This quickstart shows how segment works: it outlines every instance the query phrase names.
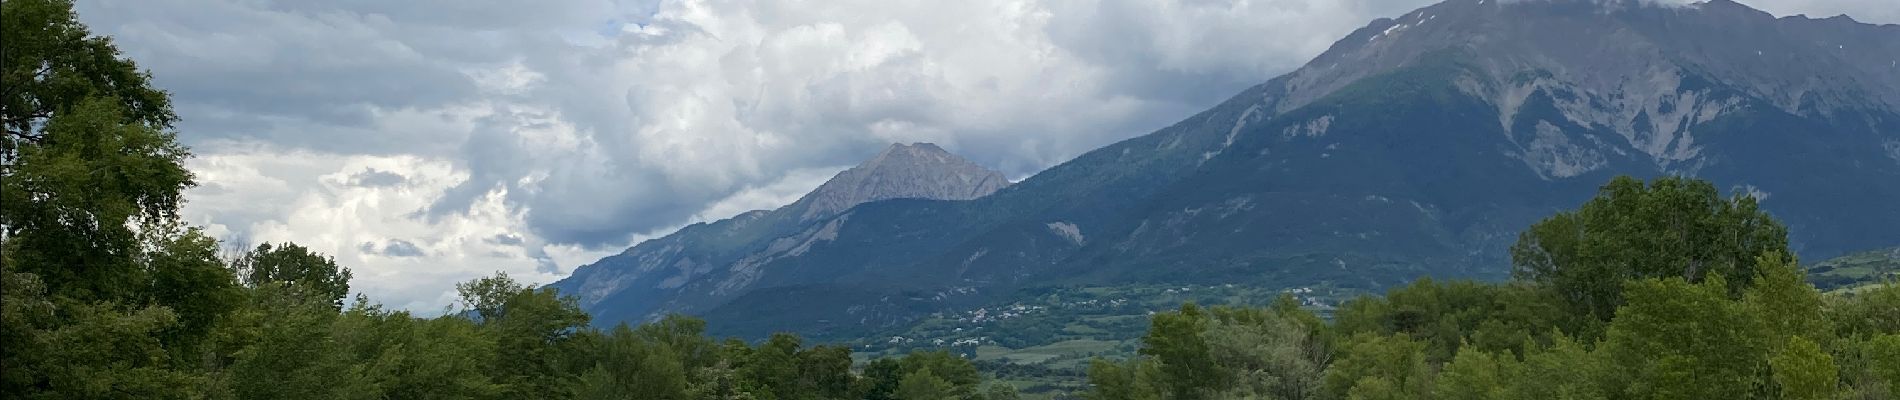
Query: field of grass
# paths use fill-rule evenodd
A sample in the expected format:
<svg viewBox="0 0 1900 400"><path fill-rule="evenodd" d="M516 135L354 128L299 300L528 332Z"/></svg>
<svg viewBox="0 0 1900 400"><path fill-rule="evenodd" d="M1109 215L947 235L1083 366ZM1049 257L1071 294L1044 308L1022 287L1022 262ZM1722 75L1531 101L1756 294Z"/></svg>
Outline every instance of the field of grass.
<svg viewBox="0 0 1900 400"><path fill-rule="evenodd" d="M1830 293L1847 294L1900 278L1900 247L1889 248L1855 253L1812 264L1808 268L1810 279L1819 289Z"/></svg>

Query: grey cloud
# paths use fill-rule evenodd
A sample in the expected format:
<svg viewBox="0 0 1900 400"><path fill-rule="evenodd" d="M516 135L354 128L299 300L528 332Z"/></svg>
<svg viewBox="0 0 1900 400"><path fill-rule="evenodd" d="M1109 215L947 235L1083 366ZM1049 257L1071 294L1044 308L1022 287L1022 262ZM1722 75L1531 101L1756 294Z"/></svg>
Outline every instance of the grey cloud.
<svg viewBox="0 0 1900 400"><path fill-rule="evenodd" d="M268 7L272 4L215 1L157 0L78 4L81 17L98 33L113 36L126 53L154 73L158 84L173 92L182 116L181 137L188 142L233 138L258 139L280 145L346 153L380 153L379 149L406 151L417 137L370 130L380 111L433 108L477 99L477 87L460 69L483 62L496 62L519 52L491 44L490 53L443 51L454 46L469 46L483 35L466 30L413 25L411 21L393 21L387 15L329 10L314 12ZM450 56L480 55L488 59ZM300 129L277 129L289 124Z"/></svg>
<svg viewBox="0 0 1900 400"><path fill-rule="evenodd" d="M340 0L318 1L296 0L272 0L266 2L270 8L316 14L337 13L377 15L393 21L431 25L452 26L474 30L502 30L526 28L574 28L565 25L574 21L592 18L601 10L633 11L644 8L639 3L620 6L606 0L572 0L556 2L525 2L517 0L418 0L396 1L374 0Z"/></svg>
<svg viewBox="0 0 1900 400"><path fill-rule="evenodd" d="M393 257L418 257L426 255L419 247L412 243L404 240L396 239L391 239L383 248L382 254Z"/></svg>
<svg viewBox="0 0 1900 400"><path fill-rule="evenodd" d="M364 253L381 255L389 257L422 257L427 255L420 247L411 242L400 239L390 239L380 246L373 242L365 242L360 245L358 249Z"/></svg>
<svg viewBox="0 0 1900 400"><path fill-rule="evenodd" d="M98 32L112 35L177 98L188 143L235 139L342 154L404 154L453 159L466 177L416 216L431 219L462 213L497 189L527 224L519 240L525 249L554 243L599 248L621 246L628 237L682 224L716 202L784 178L785 170L854 164L891 141L929 141L1019 178L1099 146L1151 131L1298 65L1355 27L1432 3L1427 0L1047 0L1015 5L1024 15L997 15L1006 8L978 1L932 3L929 10L871 2L822 2L793 5L741 0L683 5L666 1L306 1L128 0L80 3L80 16ZM1900 22L1900 9L1876 0L1779 0L1752 2L1773 13L1847 14L1864 21ZM517 64L545 79L517 92L495 92L467 73ZM349 177L355 185L391 184L393 178L365 172ZM458 114L463 106L486 107L470 117ZM536 264L555 270L545 253Z"/></svg>
<svg viewBox="0 0 1900 400"><path fill-rule="evenodd" d="M388 187L399 186L406 182L406 178L402 175L392 172L378 170L374 168L369 168L363 171L353 174L347 179L347 183L354 186L365 187Z"/></svg>
<svg viewBox="0 0 1900 400"><path fill-rule="evenodd" d="M484 240L488 243L496 245L509 246L521 246L524 242L520 236L509 234L499 234Z"/></svg>

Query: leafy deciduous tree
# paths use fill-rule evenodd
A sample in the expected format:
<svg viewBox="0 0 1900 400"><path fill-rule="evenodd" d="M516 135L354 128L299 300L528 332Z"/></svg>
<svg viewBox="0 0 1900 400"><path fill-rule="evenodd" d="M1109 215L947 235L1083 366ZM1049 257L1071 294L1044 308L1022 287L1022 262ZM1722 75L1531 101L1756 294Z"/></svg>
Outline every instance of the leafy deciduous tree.
<svg viewBox="0 0 1900 400"><path fill-rule="evenodd" d="M1724 200L1707 181L1676 177L1660 178L1648 184L1633 178L1619 176L1601 188L1597 196L1573 212L1562 212L1528 228L1511 249L1514 277L1542 284L1559 294L1574 311L1608 321L1622 301L1623 282L1630 279L1678 277L1694 284L1716 275L1730 284L1729 293L1736 296L1754 278L1755 257L1765 253L1788 254L1786 228L1759 209L1755 198L1741 194Z"/></svg>

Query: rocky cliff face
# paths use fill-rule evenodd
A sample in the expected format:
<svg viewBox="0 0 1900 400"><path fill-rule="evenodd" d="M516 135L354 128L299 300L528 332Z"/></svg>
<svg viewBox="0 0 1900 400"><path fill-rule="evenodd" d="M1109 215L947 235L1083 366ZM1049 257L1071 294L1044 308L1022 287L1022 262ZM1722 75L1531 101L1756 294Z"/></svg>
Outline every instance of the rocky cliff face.
<svg viewBox="0 0 1900 400"><path fill-rule="evenodd" d="M639 320L664 312L704 311L694 307L748 291L765 273L759 267L777 259L802 255L814 245L836 239L839 227L847 221L846 210L865 203L898 199L943 200L969 200L986 196L1010 184L1001 173L984 168L930 143L893 144L870 159L839 174L794 203L777 209L753 211L709 224L695 224L670 235L641 243L622 253L577 269L574 275L552 285L578 298L583 306L604 320Z"/></svg>
<svg viewBox="0 0 1900 400"><path fill-rule="evenodd" d="M1728 0L1718 0L1675 6L1640 0L1537 0L1533 1L1455 0L1423 8L1395 18L1378 20L1350 35L1285 80L1285 95L1273 107L1280 112L1301 108L1364 78L1445 57L1455 58L1466 68L1456 78L1459 89L1497 108L1499 127L1513 134L1513 154L1547 177L1562 178L1609 166L1605 158L1617 156L1611 144L1568 141L1562 127L1521 116L1535 101L1548 101L1565 123L1614 134L1606 139L1628 145L1637 159L1680 173L1704 166L1696 127L1746 107L1760 105L1788 114L1822 119L1861 118L1866 112L1900 110L1900 69L1893 56L1900 52L1900 26L1859 24L1844 16L1815 21L1803 17L1779 18Z"/></svg>

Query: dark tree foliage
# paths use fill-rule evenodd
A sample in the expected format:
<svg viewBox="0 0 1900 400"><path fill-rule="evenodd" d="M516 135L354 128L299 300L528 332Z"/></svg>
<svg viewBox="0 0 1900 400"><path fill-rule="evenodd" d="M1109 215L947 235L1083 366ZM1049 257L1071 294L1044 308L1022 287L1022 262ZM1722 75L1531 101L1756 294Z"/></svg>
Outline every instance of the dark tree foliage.
<svg viewBox="0 0 1900 400"><path fill-rule="evenodd" d="M1141 355L1151 357L1158 365L1159 370L1169 384L1164 388L1172 398L1183 399L1205 398L1206 389L1222 386L1221 375L1216 373L1212 355L1204 335L1208 322L1201 309L1193 304L1185 304L1175 313L1155 314L1149 333L1143 339L1143 347L1138 351Z"/></svg>
<svg viewBox="0 0 1900 400"><path fill-rule="evenodd" d="M146 279L137 259L137 235L127 224L143 220L174 219L183 189L192 185L192 176L179 164L188 154L168 130L175 119L165 93L150 86L149 77L116 50L106 38L91 35L76 19L67 0L9 0L0 5L0 37L6 38L0 58L0 124L6 132L0 138L0 226L4 226L5 251L13 262L7 268L40 276L55 294L94 301L137 295Z"/></svg>
<svg viewBox="0 0 1900 400"><path fill-rule="evenodd" d="M5 250L11 257L10 269L40 275L56 294L90 300L115 300L138 295L147 288L148 270L141 263L140 233L133 225L162 224L175 218L183 189L192 185L191 176L180 164L187 153L170 135L147 126L122 123L124 112L113 102L96 99L81 102L46 120L36 140L17 142L16 154L0 171L0 226L4 226Z"/></svg>
<svg viewBox="0 0 1900 400"><path fill-rule="evenodd" d="M1618 177L1601 188L1598 195L1576 211L1559 213L1527 229L1511 249L1514 277L1539 284L1555 292L1573 311L1608 320L1621 303L1624 280L1677 277L1696 284L1713 275L1728 281L1730 295L1736 295L1754 279L1754 258L1765 253L1789 254L1786 228L1759 208L1755 198L1743 194L1725 198L1707 181L1676 177L1660 178L1648 184L1630 177Z"/></svg>
<svg viewBox="0 0 1900 400"><path fill-rule="evenodd" d="M344 298L348 295L351 270L338 266L333 259L313 252L307 248L291 243L276 245L266 243L260 245L233 262L234 268L247 286L254 287L273 285L284 285L286 294L307 298L312 301L327 302L335 309L341 309Z"/></svg>
<svg viewBox="0 0 1900 400"><path fill-rule="evenodd" d="M105 100L109 103L99 106L122 111L106 123L134 125L155 131L166 130L176 119L166 93L151 86L149 74L138 69L132 61L122 57L109 38L93 35L76 19L70 0L7 0L0 11L0 37L6 38L5 50L0 59L0 112L6 136L0 143L0 161L11 164L22 147L40 144L49 139L44 129L48 119L73 111L89 101Z"/></svg>

